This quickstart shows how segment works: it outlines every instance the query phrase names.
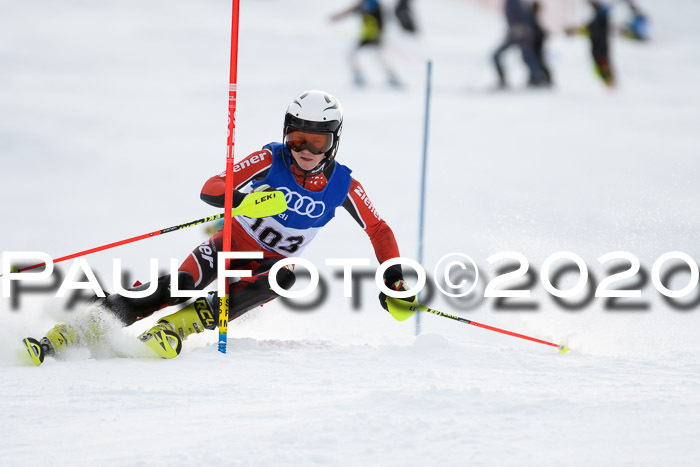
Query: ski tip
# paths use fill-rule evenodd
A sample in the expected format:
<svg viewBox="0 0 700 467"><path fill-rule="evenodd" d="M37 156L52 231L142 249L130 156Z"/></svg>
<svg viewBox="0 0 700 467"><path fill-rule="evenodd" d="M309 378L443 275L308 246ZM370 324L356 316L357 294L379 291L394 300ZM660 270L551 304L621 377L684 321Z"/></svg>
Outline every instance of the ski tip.
<svg viewBox="0 0 700 467"><path fill-rule="evenodd" d="M36 339L30 338L25 338L22 342L29 357L31 361L34 365L39 366L43 363L44 359L44 353L43 349L40 344Z"/></svg>
<svg viewBox="0 0 700 467"><path fill-rule="evenodd" d="M560 345L558 348L558 352L564 354L568 352L569 351L569 347L566 345Z"/></svg>
<svg viewBox="0 0 700 467"><path fill-rule="evenodd" d="M138 337L144 343L158 356L164 359L171 359L179 355L182 349L182 340L178 334L168 330L163 330L157 326Z"/></svg>

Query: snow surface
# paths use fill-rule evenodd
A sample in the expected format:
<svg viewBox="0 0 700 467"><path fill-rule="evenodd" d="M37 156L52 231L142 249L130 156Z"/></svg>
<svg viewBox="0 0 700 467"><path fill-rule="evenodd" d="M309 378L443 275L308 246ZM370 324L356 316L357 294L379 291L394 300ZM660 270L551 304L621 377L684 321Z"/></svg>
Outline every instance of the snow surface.
<svg viewBox="0 0 700 467"><path fill-rule="evenodd" d="M536 282L530 301L540 305L537 311L497 311L491 298L462 311L440 295L428 305L470 319L572 346L568 353L430 315L422 316L423 333L414 338L414 320L398 323L377 307L375 286L364 282L360 309L354 310L326 257L373 257L370 244L351 218L341 211L305 254L329 281L329 298L313 311L299 312L274 302L231 323L227 356L217 353L215 333L193 336L177 359L121 358L76 349L64 362L51 359L39 368L24 365L17 350L21 337L40 336L55 323L78 315L48 291L22 292L18 310L8 298L0 301L0 457L2 465L186 465L216 462L233 465L621 465L697 465L700 458L700 321L697 306L683 312L669 307L649 282L641 290L647 311L608 311L600 297L578 311L563 310ZM473 256L487 280L497 271L485 258L500 251L521 251L538 272L548 255L565 249L581 256L599 280L610 273L596 262L603 253L622 250L636 254L647 272L662 253L675 250L700 258L697 175L700 167L700 33L696 27L700 4L692 0L641 2L653 20L654 41L646 45L615 40L613 47L620 87L610 92L593 76L586 39L553 34L547 50L558 87L551 91L527 92L517 52L507 58L514 91L500 94L488 92L495 79L489 57L505 30L500 15L463 0L416 1L422 35L413 39L390 23L388 50L407 86L399 91L388 88L377 69L369 73L370 85L363 90L352 88L345 56L356 39L357 18L331 24L327 17L346 6L342 2L262 0L242 3L236 149L239 158L280 137L283 108L302 89L325 89L338 97L345 108L345 125L339 160L349 165L395 233L404 256L416 258L426 56L434 60L424 264L430 272L441 256L456 251ZM197 198L203 181L224 169L230 3L224 0L87 2L38 0L30 2L0 2L0 210L2 251L44 251L55 257L215 214ZM89 256L89 264L111 291L113 257L120 257L133 279L148 277L148 258L158 258L164 270L170 258L183 259L206 235L196 227ZM137 353L133 337L152 325L161 314L109 335L119 351ZM680 275L676 289L688 282Z"/></svg>

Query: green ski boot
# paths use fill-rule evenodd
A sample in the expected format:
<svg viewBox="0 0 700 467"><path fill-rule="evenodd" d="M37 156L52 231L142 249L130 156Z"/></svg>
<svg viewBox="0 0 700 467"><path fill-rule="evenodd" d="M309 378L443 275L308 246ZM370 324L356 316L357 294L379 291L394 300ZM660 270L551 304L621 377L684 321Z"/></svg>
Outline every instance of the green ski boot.
<svg viewBox="0 0 700 467"><path fill-rule="evenodd" d="M69 347L79 345L79 337L76 329L69 325L63 324L59 324L53 327L39 342L33 338L27 338L23 339L23 344L32 362L38 366L42 364L46 356L55 356Z"/></svg>
<svg viewBox="0 0 700 467"><path fill-rule="evenodd" d="M40 342L33 338L25 338L22 342L32 362L37 366L41 365L45 358L46 353Z"/></svg>
<svg viewBox="0 0 700 467"><path fill-rule="evenodd" d="M181 351L183 342L189 335L202 332L206 329L215 329L216 322L205 298L200 298L190 305L175 313L159 320L154 327L142 334L139 338L161 358L168 359L176 357Z"/></svg>

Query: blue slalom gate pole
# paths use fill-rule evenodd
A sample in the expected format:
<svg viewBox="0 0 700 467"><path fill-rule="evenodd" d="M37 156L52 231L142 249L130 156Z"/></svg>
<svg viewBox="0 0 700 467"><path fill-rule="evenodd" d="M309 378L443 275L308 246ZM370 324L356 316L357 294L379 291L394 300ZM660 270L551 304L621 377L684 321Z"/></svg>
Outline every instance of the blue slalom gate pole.
<svg viewBox="0 0 700 467"><path fill-rule="evenodd" d="M426 92L424 122L423 151L421 177L420 206L419 213L418 244L418 256L417 260L419 264L423 264L424 242L425 207L426 187L427 159L429 124L431 89L432 61L428 60L426 71ZM421 331L421 313L416 313L415 330L415 336L419 335Z"/></svg>

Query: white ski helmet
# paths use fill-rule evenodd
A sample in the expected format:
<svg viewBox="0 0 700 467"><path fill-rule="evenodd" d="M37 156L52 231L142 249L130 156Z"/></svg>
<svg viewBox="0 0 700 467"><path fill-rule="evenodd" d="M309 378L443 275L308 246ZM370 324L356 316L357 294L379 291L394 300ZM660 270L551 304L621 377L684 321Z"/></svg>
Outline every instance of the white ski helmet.
<svg viewBox="0 0 700 467"><path fill-rule="evenodd" d="M288 137L295 131L329 136L325 146L319 146L315 149L321 148L326 157L320 166L325 166L327 162L332 161L337 152L343 122L342 109L338 100L333 96L325 92L316 90L310 90L302 93L293 99L286 110L284 122L284 140L288 147L292 148L292 141Z"/></svg>

